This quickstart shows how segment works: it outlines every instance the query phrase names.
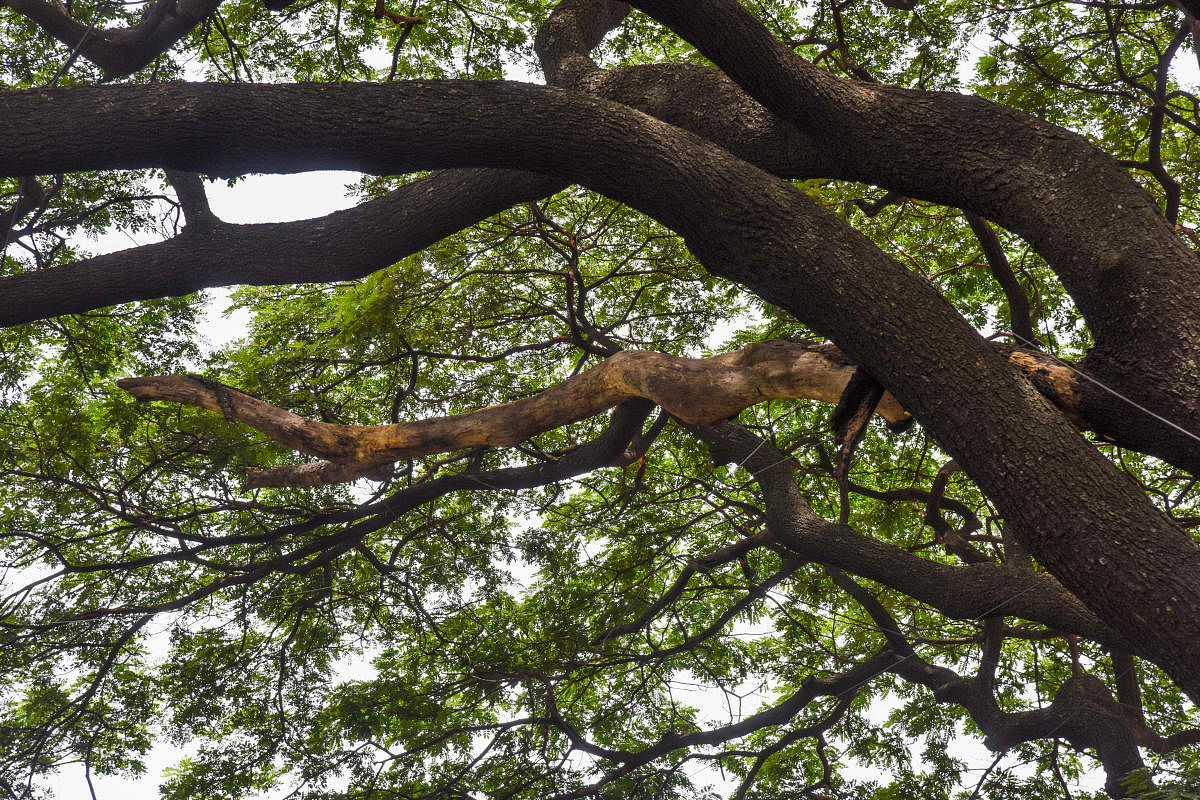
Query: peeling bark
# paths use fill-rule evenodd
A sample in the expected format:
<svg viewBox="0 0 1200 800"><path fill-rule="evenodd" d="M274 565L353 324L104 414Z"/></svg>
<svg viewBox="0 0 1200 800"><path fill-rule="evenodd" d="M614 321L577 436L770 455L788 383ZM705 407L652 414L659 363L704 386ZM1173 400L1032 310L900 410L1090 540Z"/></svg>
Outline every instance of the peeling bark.
<svg viewBox="0 0 1200 800"><path fill-rule="evenodd" d="M516 444L532 436L592 416L631 398L649 399L686 424L712 423L769 399L811 400L837 404L858 369L834 345L773 340L705 359L680 358L647 351L624 351L559 385L523 399L459 415L391 425L359 426L327 423L306 419L231 387L192 375L125 378L117 383L141 402L168 401L204 408L257 429L283 445L329 462L250 471L246 487L327 485L361 478L382 465L427 454L477 447L496 447ZM1088 425L1077 413L1079 378L1065 366L1040 352L1012 350L1008 357L1081 429ZM907 422L912 416L886 391L874 409L891 427Z"/></svg>
<svg viewBox="0 0 1200 800"><path fill-rule="evenodd" d="M117 383L140 401L163 400L201 407L256 428L287 447L335 462L255 473L247 480L250 486L311 485L355 478L376 466L422 455L476 447L513 445L538 434L597 414L628 399L643 398L652 401L685 423L714 422L768 399L809 399L836 403L855 368L834 346L772 340L706 359L679 358L646 351L625 351L584 372L534 396L464 414L393 425L353 426L311 421L232 388L194 376L164 376L123 379ZM878 412L890 423L902 422L910 416L890 394L880 401Z"/></svg>

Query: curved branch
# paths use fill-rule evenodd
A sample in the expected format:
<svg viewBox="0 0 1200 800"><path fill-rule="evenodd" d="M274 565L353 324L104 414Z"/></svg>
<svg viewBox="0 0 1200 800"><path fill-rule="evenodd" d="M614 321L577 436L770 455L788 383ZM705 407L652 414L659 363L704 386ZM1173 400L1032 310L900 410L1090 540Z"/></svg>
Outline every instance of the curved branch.
<svg viewBox="0 0 1200 800"><path fill-rule="evenodd" d="M1092 748L1096 751L1107 775L1106 790L1114 797L1124 797L1127 793L1119 780L1129 773L1144 767L1132 729L1103 681L1087 674L1074 675L1062 684L1049 706L1021 712L1005 712L995 698L993 679L1001 644L1002 618L998 616L986 618L984 646L979 672L972 678L963 677L951 669L932 664L919 656L901 632L895 619L871 593L840 572L832 571L831 576L836 584L850 595L864 608L885 637L891 650L901 656L891 671L908 681L929 688L938 702L961 705L985 735L985 745L994 752L1004 752L1023 742L1058 737L1066 738L1077 749Z"/></svg>
<svg viewBox="0 0 1200 800"><path fill-rule="evenodd" d="M809 135L826 139L838 176L877 185L902 194L972 211L1013 231L1030 241L1060 278L1087 321L1096 345L1088 361L1090 370L1111 387L1185 429L1200 436L1200 408L1194 388L1200 383L1200 335L1192 319L1200 301L1200 259L1174 232L1157 205L1117 161L1079 135L1032 116L974 96L917 91L841 79L804 60L776 37L736 0L638 0L632 4L668 25L707 56L764 106ZM1144 442L1137 449L1168 447L1193 472L1198 469L1197 443L1160 421L1111 403L1095 412L1105 432Z"/></svg>
<svg viewBox="0 0 1200 800"><path fill-rule="evenodd" d="M1164 669L1193 697L1200 698L1200 548L1024 381L934 289L797 189L745 163L703 139L617 104L562 91L509 82L418 81L384 85L154 85L11 92L2 95L0 175L154 166L224 175L260 170L293 171L333 166L385 174L441 167L481 166L537 169L575 181L616 198L682 233L691 251L711 272L739 282L828 337L886 386L966 470L1028 544L1036 558ZM51 141L37 134L49 128L61 132ZM1076 502L1084 486L1089 502ZM89 127L71 124L86 115Z"/></svg>
<svg viewBox="0 0 1200 800"><path fill-rule="evenodd" d="M572 87L583 77L598 70L598 66L588 55L601 41L606 33L622 21L629 11L628 3L611 0L561 0L545 23L539 28L533 45L549 85Z"/></svg>
<svg viewBox="0 0 1200 800"><path fill-rule="evenodd" d="M392 462L428 454L469 448L513 445L541 433L591 416L632 397L650 400L687 424L714 422L769 399L801 399L837 403L857 368L833 345L776 340L753 344L734 352L703 359L680 358L647 351L625 351L560 384L526 398L464 414L391 425L365 426L343 425L310 420L238 390L196 375L158 376L121 379L117 384L140 401L168 401L204 408L255 428L292 449L330 461L250 471L246 487L325 485L353 480ZM1009 358L1054 393L1050 398L1068 409L1074 400L1074 374L1039 353L1014 349ZM891 394L884 393L876 410L893 427L912 418ZM1044 379L1047 374L1058 377L1057 384Z"/></svg>
<svg viewBox="0 0 1200 800"><path fill-rule="evenodd" d="M1033 345L1036 341L1028 298L1016 278L999 238L986 220L976 214L967 212L965 216L970 227L979 242L992 274L1002 289L1008 302L1010 321L1014 333L1026 344Z"/></svg>
<svg viewBox="0 0 1200 800"><path fill-rule="evenodd" d="M120 78L138 71L167 50L219 6L222 0L157 0L147 8L139 24L131 28L96 29L73 18L65 6L55 0L1 0L0 5L6 5L35 23L45 32L71 48L77 48L80 53L103 70L105 80Z"/></svg>
<svg viewBox="0 0 1200 800"><path fill-rule="evenodd" d="M208 216L198 229L192 225L169 240L106 254L59 267L0 278L0 327L137 300L182 295L209 287L237 284L267 285L354 280L394 263L462 229L518 203L541 198L565 187L563 181L532 173L503 170L446 170L396 189L382 198L314 219L286 223L232 224Z"/></svg>
<svg viewBox="0 0 1200 800"><path fill-rule="evenodd" d="M392 264L448 236L518 203L540 199L567 187L564 180L517 170L459 170L443 171L398 188L383 197L321 217L294 222L242 225L210 220L202 236L194 229L168 240L78 261L64 266L0 278L0 327L127 302L190 293L204 288L235 284L270 285L353 280ZM588 91L636 107L672 123L693 130L751 162L786 177L806 177L822 170L818 149L788 125L779 122L716 70L692 65L647 65L594 73L588 81Z"/></svg>
<svg viewBox="0 0 1200 800"><path fill-rule="evenodd" d="M211 209L201 175L167 169L165 174L179 201L187 226L198 227L209 227L218 221Z"/></svg>
<svg viewBox="0 0 1200 800"><path fill-rule="evenodd" d="M525 489L556 482L618 462L628 444L636 439L653 406L645 401L633 400L616 407L607 428L598 436L556 461L480 472L467 472L445 476L406 487L377 502L355 509L342 529L307 539L286 552L249 564L243 564L235 571L201 586L157 603L140 603L85 611L38 624L20 626L0 621L1 626L39 631L70 623L131 614L157 614L181 609L228 588L252 584L275 572L309 572L328 564L342 554L357 546L366 536L390 524L415 509L452 492ZM177 559L153 556L140 559L143 564L186 559L193 552L214 548L204 543L192 551L180 552ZM318 526L309 520L278 531L281 538L290 533L313 531ZM320 522L335 523L343 521L343 515L331 515ZM113 569L137 568L134 563L114 563ZM98 571L102 565L92 564L88 571ZM231 538L225 544L237 544L239 539Z"/></svg>
<svg viewBox="0 0 1200 800"><path fill-rule="evenodd" d="M952 566L924 559L897 546L861 535L850 526L831 523L813 512L793 480L787 458L772 445L737 426L725 422L697 429L718 463L738 463L752 474L762 490L767 510L767 529L786 553L879 582L932 607L950 618L978 620L997 614L1013 615L1105 643L1124 641L1124 637L1104 623L1049 574L1024 571L1005 564L987 563Z"/></svg>
<svg viewBox="0 0 1200 800"><path fill-rule="evenodd" d="M769 399L811 399L835 403L854 369L833 346L777 340L749 345L741 350L704 359L681 358L647 351L625 351L610 357L597 366L533 396L457 416L434 418L396 425L356 426L311 421L247 394L197 376L162 376L121 379L117 384L140 401L163 400L201 407L254 427L291 448L358 470L422 455L476 447L513 445L538 434L591 416L631 398L649 399L686 423L712 422ZM892 396L885 394L878 411L891 423L910 417Z"/></svg>

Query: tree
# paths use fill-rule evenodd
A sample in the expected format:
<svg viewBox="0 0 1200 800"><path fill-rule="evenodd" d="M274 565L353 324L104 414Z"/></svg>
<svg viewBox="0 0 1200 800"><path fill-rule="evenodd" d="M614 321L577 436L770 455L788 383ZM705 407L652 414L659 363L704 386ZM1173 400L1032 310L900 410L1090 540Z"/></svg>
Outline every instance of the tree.
<svg viewBox="0 0 1200 800"><path fill-rule="evenodd" d="M1200 260L1195 251L1197 98L1170 73L1200 34L1189 2L825 3L642 0L424 4L176 1L80 8L47 0L1 0L4 54L0 162L8 199L0 306L4 353L4 701L0 784L11 797L33 796L43 775L75 761L91 772L136 772L156 735L202 744L163 784L165 797L239 797L280 785L303 797L690 797L717 768L747 797L1063 797L1083 768L1098 762L1115 797L1164 782L1200 785L1200 555L1193 532L1200 524ZM204 180L327 168L359 170L361 205L316 220L230 225L209 210ZM255 319L244 340L207 355L194 342L202 289L230 285ZM158 233L160 241L91 256L81 236L111 229ZM998 757L979 777L944 749L954 735L978 736ZM722 721L676 694L683 680L739 700ZM498 81L504 65L535 57L547 85ZM373 677L340 680L339 659L371 659ZM965 95L961 51L988 39ZM852 759L891 776L856 782L842 768Z"/></svg>

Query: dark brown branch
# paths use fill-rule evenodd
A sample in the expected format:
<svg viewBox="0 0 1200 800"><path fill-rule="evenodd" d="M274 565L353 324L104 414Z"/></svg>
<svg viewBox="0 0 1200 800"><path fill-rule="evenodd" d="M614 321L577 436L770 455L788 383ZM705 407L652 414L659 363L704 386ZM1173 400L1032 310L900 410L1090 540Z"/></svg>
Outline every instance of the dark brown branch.
<svg viewBox="0 0 1200 800"><path fill-rule="evenodd" d="M1022 742L1056 737L1065 738L1078 749L1089 748L1095 749L1107 775L1106 790L1114 797L1126 796L1119 779L1131 772L1144 767L1133 733L1104 683L1091 675L1077 674L1063 683L1048 707L1022 712L1004 712L998 704L993 689L994 675L999 659L1003 628L1003 618L995 616L984 619L984 635L980 669L975 678L966 678L947 668L934 665L919 656L901 632L895 619L872 594L844 575L834 572L832 576L837 584L860 604L883 634L891 650L900 656L891 671L909 681L927 687L938 701L963 706L985 735L985 745L994 752L1003 752Z"/></svg>
<svg viewBox="0 0 1200 800"><path fill-rule="evenodd" d="M118 303L185 294L204 288L234 284L268 285L353 280L403 259L443 238L519 202L539 198L563 188L561 181L529 173L500 170L448 170L408 184L377 200L318 218L298 222L239 225L212 219L203 231L189 230L167 241L99 256L64 266L0 279L0 327L52 316L82 312Z"/></svg>
<svg viewBox="0 0 1200 800"><path fill-rule="evenodd" d="M962 532L956 531L949 526L942 517L940 509L945 499L944 494L950 477L961 469L956 462L950 459L939 471L929 492L924 519L925 523L934 529L939 541L945 544L948 550L966 563L984 563L991 560L976 549L964 537L966 532L979 526L978 520L972 515L963 517L967 520L967 528Z"/></svg>
<svg viewBox="0 0 1200 800"><path fill-rule="evenodd" d="M21 176L18 181L18 197L12 206L0 213L0 235L6 242L9 233L18 221L44 204L47 198L46 191L34 176Z"/></svg>
<svg viewBox="0 0 1200 800"><path fill-rule="evenodd" d="M903 194L893 191L888 191L874 201L868 201L862 197L855 200L855 204L868 218L872 218L876 216L889 206L899 204L908 199Z"/></svg>
<svg viewBox="0 0 1200 800"><path fill-rule="evenodd" d="M807 677L800 688L782 702L726 726L687 734L666 734L657 742L635 753L614 755L613 760L621 762L621 767L607 774L600 784L556 796L557 800L585 797L593 793L599 786L633 772L636 768L662 757L677 749L711 746L745 736L764 728L786 724L812 702L821 697L841 698L853 692L873 678L891 669L899 658L891 650L884 649L844 672L824 677Z"/></svg>
<svg viewBox="0 0 1200 800"><path fill-rule="evenodd" d="M77 49L87 59L102 68L106 81L126 76L141 69L167 50L219 6L222 0L157 0L147 8L139 24L131 28L97 29L73 18L65 6L55 0L3 0L3 4L31 20L46 32L70 48Z"/></svg>
<svg viewBox="0 0 1200 800"><path fill-rule="evenodd" d="M1200 549L1014 372L934 289L796 188L747 165L709 142L613 103L526 84L472 81L417 81L384 85L149 85L12 92L3 95L0 134L9 146L0 152L0 175L155 166L226 175L265 169L285 172L333 166L388 174L419 169L467 166L537 168L610 195L682 233L693 254L713 273L738 281L832 340L887 387L965 468L1042 564L1138 646L1131 648L1161 665L1190 695L1200 698ZM1192 381L1187 388L1188 409L1199 417ZM61 132L51 144L36 133L49 127ZM1181 458L1200 458L1191 440ZM1089 503L1072 502L1087 485ZM64 124L85 115L88 128ZM1138 271L1154 272L1156 266L1138 260ZM404 147L381 147L380 142L404 142Z"/></svg>
<svg viewBox="0 0 1200 800"><path fill-rule="evenodd" d="M941 204L966 209L1018 233L1033 244L1062 281L1088 323L1097 345L1088 358L1092 372L1115 390L1191 432L1200 435L1200 404L1195 402L1195 386L1200 384L1200 339L1195 334L1193 315L1200 302L1200 259L1175 235L1154 201L1117 162L1081 136L1019 112L973 96L916 91L839 79L800 57L735 0L639 0L632 4L668 25L720 67L761 104L812 137L826 139L835 174ZM1138 450L1161 453L1164 442L1175 439L1170 459L1195 473L1200 467L1200 447L1171 426L1111 405L1094 413L1104 432L1120 431L1124 439L1141 439ZM1137 370L1130 369L1130 349L1136 349Z"/></svg>
<svg viewBox="0 0 1200 800"><path fill-rule="evenodd" d="M986 220L976 214L967 212L965 216L982 249L993 276L1000 285L1008 302L1010 319L1013 332L1017 334L1023 344L1032 345L1037 341L1032 325L1032 320L1029 302L1024 290L1018 282L998 237Z"/></svg>
<svg viewBox="0 0 1200 800"><path fill-rule="evenodd" d="M0 279L0 327L137 300L181 295L209 287L236 284L271 285L352 280L399 261L449 235L519 203L536 200L565 188L566 182L542 175L506 170L448 170L399 188L379 199L319 218L289 223L238 225L214 221L202 238L193 231L167 241L121 251L45 270ZM815 167L807 155L813 151L789 126L781 125L715 70L686 65L657 65L616 70L596 76L589 90L637 106L678 125L690 126L742 156L786 175L803 176Z"/></svg>
<svg viewBox="0 0 1200 800"><path fill-rule="evenodd" d="M562 0L538 31L534 45L548 84L565 87L575 87L582 77L596 72L599 68L588 55L601 41L606 33L622 21L629 11L628 3L611 0Z"/></svg>
<svg viewBox="0 0 1200 800"><path fill-rule="evenodd" d="M22 626L28 629L39 630L71 623L113 616L153 614L179 610L225 589L252 584L276 572L306 573L323 567L358 545L364 537L390 524L415 509L452 492L526 489L559 481L606 466L618 459L630 442L640 431L653 406L646 401L633 400L617 406L607 429L595 439L575 449L556 461L481 472L467 472L445 476L399 490L380 501L355 509L351 516L351 523L333 532L317 536L279 555L257 563L238 565L236 571L167 601L100 608L67 616L39 626ZM182 550L175 558L149 557L145 562L160 563L170 560L187 560L190 553ZM311 531L317 527L312 521L293 526L296 531ZM112 564L112 569L129 569L129 564ZM106 565L91 565L91 571L97 571ZM274 532L282 538L289 529Z"/></svg>
<svg viewBox="0 0 1200 800"><path fill-rule="evenodd" d="M955 567L926 560L894 545L871 539L844 525L838 525L822 519L811 510L793 480L787 459L771 444L734 425L723 422L698 429L717 463L737 463L749 470L762 489L768 512L768 529L780 546L793 555L879 582L928 605L951 618L977 620L1001 613L1034 621L1062 630L1077 632L1095 641L1108 642L1122 638L1101 622L1053 578L1043 573L1026 573L1002 564L977 564Z"/></svg>
<svg viewBox="0 0 1200 800"><path fill-rule="evenodd" d="M593 639L593 645L621 636L639 631L651 623L658 614L678 599L696 572L707 572L722 564L737 560L754 548L770 545L770 541L762 536L744 538L721 550L689 561L671 586L635 620L611 628Z"/></svg>
<svg viewBox="0 0 1200 800"><path fill-rule="evenodd" d="M164 172L177 196L188 226L197 227L208 227L218 221L211 210L202 179L199 175L169 169Z"/></svg>

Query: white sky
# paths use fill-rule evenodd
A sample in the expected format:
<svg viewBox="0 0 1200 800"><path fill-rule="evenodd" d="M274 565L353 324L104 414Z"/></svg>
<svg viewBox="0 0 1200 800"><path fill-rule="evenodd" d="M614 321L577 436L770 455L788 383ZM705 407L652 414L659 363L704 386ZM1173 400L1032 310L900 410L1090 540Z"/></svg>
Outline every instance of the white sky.
<svg viewBox="0 0 1200 800"><path fill-rule="evenodd" d="M253 175L231 187L222 181L205 182L211 209L218 218L233 223L287 222L325 215L355 205L355 200L348 195L346 187L359 177L358 173L338 171L322 171L287 175ZM214 347L244 334L248 320L245 310L238 310L227 316L223 312L227 305L228 289L210 290L213 300L208 307L208 320L203 332Z"/></svg>

